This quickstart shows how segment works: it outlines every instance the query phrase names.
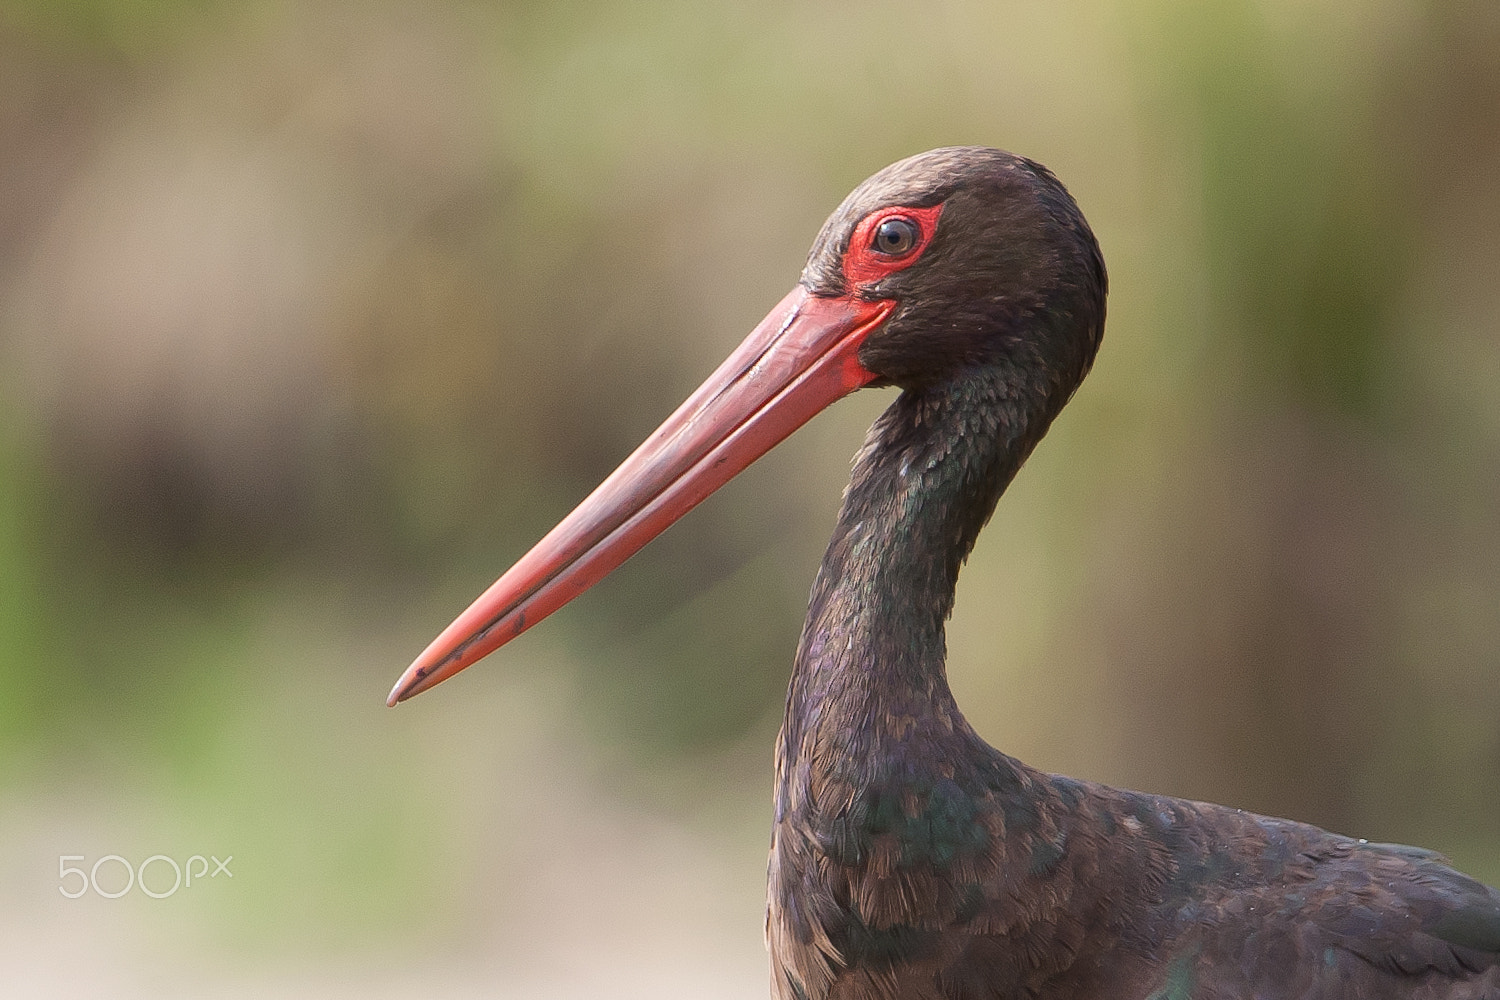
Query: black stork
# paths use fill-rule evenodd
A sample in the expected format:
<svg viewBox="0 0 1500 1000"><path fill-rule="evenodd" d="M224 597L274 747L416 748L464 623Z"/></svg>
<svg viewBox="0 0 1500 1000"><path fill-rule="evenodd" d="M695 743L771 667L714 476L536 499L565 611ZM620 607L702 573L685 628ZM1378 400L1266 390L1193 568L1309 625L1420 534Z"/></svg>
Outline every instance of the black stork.
<svg viewBox="0 0 1500 1000"><path fill-rule="evenodd" d="M799 283L706 383L609 478L430 645L392 690L391 705L454 675L572 599L828 404L861 386L894 384L903 391L869 431L811 595L778 743L767 923L773 995L783 1000L1090 998L1404 998L1500 1000L1500 893L1461 874L1429 850L1350 839L1295 822L1041 773L987 745L964 720L945 681L945 628L960 567L1008 483L1088 371L1102 339L1107 275L1094 235L1063 185L1042 165L995 149L939 148L889 166L857 187L821 228Z"/></svg>

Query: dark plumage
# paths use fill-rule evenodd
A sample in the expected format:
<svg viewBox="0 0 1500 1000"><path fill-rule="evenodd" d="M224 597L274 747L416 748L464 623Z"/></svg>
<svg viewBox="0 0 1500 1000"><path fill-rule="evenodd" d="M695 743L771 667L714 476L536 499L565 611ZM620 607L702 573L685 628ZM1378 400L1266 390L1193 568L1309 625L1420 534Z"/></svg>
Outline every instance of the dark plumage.
<svg viewBox="0 0 1500 1000"><path fill-rule="evenodd" d="M802 280L818 293L841 294L839 261L854 221L881 205L946 205L928 254L874 291L903 303L859 355L869 369L906 390L874 425L860 455L817 580L795 665L779 744L767 928L777 998L1152 998L1500 998L1500 895L1417 848L1362 843L1298 823L1042 774L990 747L966 724L946 683L944 631L960 566L1007 484L1088 370L1103 334L1106 280L1098 245L1072 199L1048 171L1029 161L990 149L937 150L896 164L863 183L823 227Z"/></svg>
<svg viewBox="0 0 1500 1000"><path fill-rule="evenodd" d="M570 599L828 402L864 384L895 384L904 391L874 425L860 453L811 596L779 738L767 923L774 995L782 1000L973 1000L1011 998L1158 1000L1361 998L1500 999L1500 893L1463 876L1430 851L1351 840L1303 824L1042 774L986 745L965 722L946 683L944 630L960 568L1004 489L1088 371L1103 335L1107 275L1094 236L1065 188L1040 164L993 149L936 149L886 168L855 189L820 231L800 284L707 384L600 488L420 656L391 695L394 703L457 672Z"/></svg>

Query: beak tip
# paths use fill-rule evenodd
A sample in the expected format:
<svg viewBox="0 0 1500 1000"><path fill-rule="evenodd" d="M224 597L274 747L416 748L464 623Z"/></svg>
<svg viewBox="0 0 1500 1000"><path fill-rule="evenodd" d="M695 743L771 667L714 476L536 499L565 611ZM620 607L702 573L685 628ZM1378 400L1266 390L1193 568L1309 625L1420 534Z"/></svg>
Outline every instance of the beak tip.
<svg viewBox="0 0 1500 1000"><path fill-rule="evenodd" d="M386 701L387 707L393 707L420 692L424 688L420 683L421 677L414 677L410 668L398 680L391 690Z"/></svg>
<svg viewBox="0 0 1500 1000"><path fill-rule="evenodd" d="M428 653L424 653L400 677L389 693L386 704L391 707L408 700L436 685L463 668L454 668L452 664L440 661L436 667L431 664Z"/></svg>

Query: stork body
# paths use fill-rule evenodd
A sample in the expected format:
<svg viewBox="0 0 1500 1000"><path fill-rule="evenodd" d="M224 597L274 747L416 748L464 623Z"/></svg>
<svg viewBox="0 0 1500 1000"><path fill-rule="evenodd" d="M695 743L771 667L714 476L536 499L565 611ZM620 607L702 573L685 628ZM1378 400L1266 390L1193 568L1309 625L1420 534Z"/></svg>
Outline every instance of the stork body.
<svg viewBox="0 0 1500 1000"><path fill-rule="evenodd" d="M1015 458L985 452L1005 435L931 433L968 410L944 387L902 396L872 429L819 575L795 665L778 752L767 931L778 1000L952 1000L982 998L1202 1000L1240 998L1500 998L1500 896L1421 849L1361 842L1301 824L1212 805L1132 792L1038 772L988 746L966 723L949 690L944 671L943 619L950 604L958 555L944 540L973 538L959 506L934 496L979 478L978 493L1003 487ZM971 439L970 447L929 443Z"/></svg>
<svg viewBox="0 0 1500 1000"><path fill-rule="evenodd" d="M970 147L932 151L888 167L857 188L822 228L799 284L715 375L603 485L433 643L391 692L393 704L453 675L571 599L832 400L867 384L896 384L904 390L869 432L813 590L778 741L767 925L774 995L781 1000L1308 1000L1350 999L1500 1000L1500 893L1458 873L1431 851L1351 840L1303 824L1042 774L986 745L963 719L946 682L944 631L960 567L1001 494L1089 369L1103 334L1106 276L1096 241L1073 200L1045 167L1000 151Z"/></svg>

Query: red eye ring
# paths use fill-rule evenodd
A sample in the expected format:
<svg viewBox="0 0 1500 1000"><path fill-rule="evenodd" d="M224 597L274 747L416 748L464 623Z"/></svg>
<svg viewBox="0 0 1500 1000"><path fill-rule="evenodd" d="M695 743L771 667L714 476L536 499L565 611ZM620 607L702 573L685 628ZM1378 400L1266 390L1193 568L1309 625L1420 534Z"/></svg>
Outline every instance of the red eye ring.
<svg viewBox="0 0 1500 1000"><path fill-rule="evenodd" d="M861 220L853 230L842 265L842 271L851 291L860 290L914 264L926 249L934 234L943 206L939 205L922 208L890 206L871 213ZM902 240L888 250L876 244L881 235L880 228L887 223L902 223L912 228L912 243L907 247Z"/></svg>

